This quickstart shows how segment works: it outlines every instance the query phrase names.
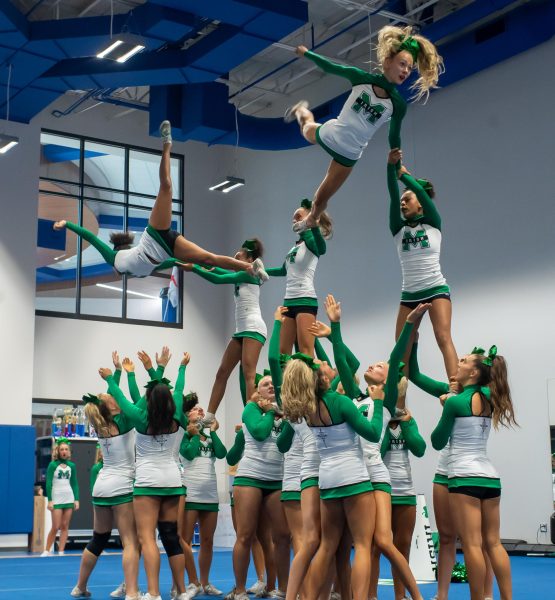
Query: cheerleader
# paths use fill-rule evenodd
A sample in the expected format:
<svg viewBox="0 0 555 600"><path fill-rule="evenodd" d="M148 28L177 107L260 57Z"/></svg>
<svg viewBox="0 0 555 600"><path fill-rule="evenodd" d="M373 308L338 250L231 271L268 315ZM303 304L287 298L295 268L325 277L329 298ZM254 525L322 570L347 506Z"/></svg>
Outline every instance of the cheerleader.
<svg viewBox="0 0 555 600"><path fill-rule="evenodd" d="M190 357L186 353L181 362L175 390L172 396L168 380L152 380L147 386L145 407L132 404L124 395L108 369L99 369L100 376L108 382L109 392L136 430L136 474L133 492L133 505L138 535L143 554L147 580L148 592L143 596L143 600L161 600L159 585L160 556L156 541L156 528L164 546L177 587L177 600L187 600L184 583L184 573L185 563L177 529L177 515L179 498L184 492L178 465L178 453L187 422L182 410L185 369Z"/></svg>
<svg viewBox="0 0 555 600"><path fill-rule="evenodd" d="M296 232L314 226L327 206L329 200L338 190L350 174L353 168L377 130L390 118L389 133L389 144L391 148L401 148L401 124L406 112L406 104L396 87L408 79L415 65L420 76L411 89L416 90L415 99L427 98L430 89L436 88L439 76L443 71L443 61L433 44L425 38L414 33L411 27L384 26L378 34L377 55L381 72L373 74L354 67L337 64L309 50L304 46L297 46L297 54L311 60L323 71L348 79L352 86L352 91L338 117L322 124L316 123L306 101L299 102L286 111L285 122L297 120L303 137L310 143L320 145L332 158L326 175L316 192L310 214L296 225Z"/></svg>
<svg viewBox="0 0 555 600"><path fill-rule="evenodd" d="M309 326L314 323L318 308L318 301L314 285L314 277L319 258L326 252L326 240L332 236L332 223L327 214L323 213L319 219L319 223L310 229L301 233L298 239L286 256L282 267L267 269L268 276L286 276L286 287L284 305L287 309L286 318L281 332L280 349L281 354L290 354L296 340L300 351L311 356L314 354L314 337L308 333ZM303 199L300 206L293 215L293 226L308 215L312 205L311 200Z"/></svg>
<svg viewBox="0 0 555 600"><path fill-rule="evenodd" d="M204 424L209 426L223 398L228 380L236 365L240 363L246 384L246 394L249 399L255 391L255 381L256 367L261 350L266 340L267 334L267 329L262 317L260 307L260 287L262 283L261 279L252 276L245 272L235 272L222 270L217 268L209 270L197 265L186 265L185 269L190 270L208 281L217 284L233 284L235 301L235 332L228 344L221 361L212 390ZM263 247L261 241L255 238L245 241L234 257L240 260L252 263L263 256Z"/></svg>
<svg viewBox="0 0 555 600"><path fill-rule="evenodd" d="M68 536L69 524L74 510L79 510L79 488L76 473L76 465L70 460L71 456L70 443L65 437L55 439L52 455L52 460L49 464L46 475L46 493L48 501L47 507L52 513L52 526L47 538L45 551L40 556L48 556L53 555L51 550L59 530L60 534L58 548L58 554L63 555Z"/></svg>

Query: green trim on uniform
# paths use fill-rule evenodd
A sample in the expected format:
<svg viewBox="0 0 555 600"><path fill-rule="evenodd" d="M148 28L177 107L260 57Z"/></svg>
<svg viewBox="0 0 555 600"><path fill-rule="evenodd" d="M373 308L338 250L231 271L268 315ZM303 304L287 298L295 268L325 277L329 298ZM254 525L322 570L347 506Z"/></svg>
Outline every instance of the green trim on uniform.
<svg viewBox="0 0 555 600"><path fill-rule="evenodd" d="M410 292L402 291L401 297L401 301L408 301L429 300L436 296L443 294L450 294L450 289L448 285L442 285L429 288L425 289L415 292Z"/></svg>
<svg viewBox="0 0 555 600"><path fill-rule="evenodd" d="M113 497L92 497L92 504L98 506L114 506L123 504L128 503L133 501L133 494L131 491L130 493L117 496Z"/></svg>
<svg viewBox="0 0 555 600"><path fill-rule="evenodd" d="M307 478L301 482L301 491L311 487L318 487L319 483L319 478L317 477L310 477L308 478Z"/></svg>
<svg viewBox="0 0 555 600"><path fill-rule="evenodd" d="M177 496L186 495L186 489L183 485L178 487L135 487L133 491L133 496Z"/></svg>
<svg viewBox="0 0 555 600"><path fill-rule="evenodd" d="M146 230L149 235L164 249L164 251L168 253L170 257L175 256L171 250L160 234L155 228L148 224Z"/></svg>
<svg viewBox="0 0 555 600"><path fill-rule="evenodd" d="M74 509L74 502L70 502L72 503L58 504L53 505L53 508L56 509Z"/></svg>
<svg viewBox="0 0 555 600"><path fill-rule="evenodd" d="M238 477L236 476L234 481L233 486L248 487L255 487L260 489L275 490L281 490L282 486L282 480L261 480L253 478L240 476Z"/></svg>
<svg viewBox="0 0 555 600"><path fill-rule="evenodd" d="M388 493L391 497L391 485L385 482L372 482L373 490L376 491L380 491Z"/></svg>
<svg viewBox="0 0 555 600"><path fill-rule="evenodd" d="M305 297L301 297L297 298L285 299L283 304L285 307L306 306L313 306L318 307L318 302L317 298Z"/></svg>
<svg viewBox="0 0 555 600"><path fill-rule="evenodd" d="M392 495L391 500L392 505L400 505L417 506L417 499L415 495L407 496L398 496Z"/></svg>
<svg viewBox="0 0 555 600"><path fill-rule="evenodd" d="M299 491L283 491L281 492L281 496L280 498L281 502L290 501L300 501L301 499L301 492Z"/></svg>
<svg viewBox="0 0 555 600"><path fill-rule="evenodd" d="M205 512L219 512L219 503L208 503L188 502L186 501L184 510L195 510Z"/></svg>
<svg viewBox="0 0 555 600"><path fill-rule="evenodd" d="M316 130L315 135L317 143L337 162L343 166L348 167L353 167L357 163L357 159L350 159L345 157L333 150L323 142L319 134L319 130L322 125L320 125Z"/></svg>
<svg viewBox="0 0 555 600"><path fill-rule="evenodd" d="M232 338L238 339L245 338L250 338L260 342L263 346L265 344L266 338L258 332L250 331L242 331L244 332L239 332L232 335Z"/></svg>
<svg viewBox="0 0 555 600"><path fill-rule="evenodd" d="M454 477L448 479L448 487L451 488L468 486L477 487L485 487L497 489L501 489L501 483L499 478L475 477Z"/></svg>
<svg viewBox="0 0 555 600"><path fill-rule="evenodd" d="M320 489L320 498L323 500L334 500L373 491L373 487L371 482L368 480L357 483L349 484L343 486L325 489Z"/></svg>
<svg viewBox="0 0 555 600"><path fill-rule="evenodd" d="M447 476L442 474L436 473L434 477L433 482L435 484L446 486L448 486L449 481Z"/></svg>

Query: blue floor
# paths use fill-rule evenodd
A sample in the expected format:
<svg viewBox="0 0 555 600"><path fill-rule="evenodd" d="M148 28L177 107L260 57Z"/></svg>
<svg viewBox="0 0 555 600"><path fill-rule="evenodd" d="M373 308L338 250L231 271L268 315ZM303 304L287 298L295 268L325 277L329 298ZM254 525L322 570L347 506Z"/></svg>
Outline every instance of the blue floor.
<svg viewBox="0 0 555 600"><path fill-rule="evenodd" d="M16 598L20 600L57 600L70 597L69 593L75 584L80 560L80 553L69 553L61 557L56 556L41 558L35 556L0 554L0 600ZM555 559L542 557L512 557L514 600L555 599ZM121 554L109 553L102 556L97 568L91 578L89 587L94 598L106 600L110 598L109 593L122 581ZM227 592L233 585L230 551L226 549L214 552L211 581L215 586ZM161 589L163 598L168 599L171 578L168 567L163 555L161 574ZM464 584L452 584L449 600L460 600L469 598L468 587ZM393 588L387 585L380 585L379 594L380 600L393 600ZM436 590L435 584L428 584L420 586L425 599L431 598ZM388 562L382 559L382 577L386 578L390 576ZM141 569L140 584L145 590L145 580L144 573ZM253 582L255 578L251 568L249 582ZM500 598L496 589L495 598Z"/></svg>

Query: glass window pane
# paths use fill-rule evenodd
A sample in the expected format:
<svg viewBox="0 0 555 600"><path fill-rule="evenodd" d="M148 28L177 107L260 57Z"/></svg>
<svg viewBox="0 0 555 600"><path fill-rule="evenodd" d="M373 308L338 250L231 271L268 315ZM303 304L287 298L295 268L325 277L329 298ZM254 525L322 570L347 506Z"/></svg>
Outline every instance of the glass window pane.
<svg viewBox="0 0 555 600"><path fill-rule="evenodd" d="M130 150L129 157L129 191L156 197L159 189L159 166L161 157L159 153L151 153L134 150ZM180 195L181 160L177 158L171 158L171 175L173 187L173 199L179 201Z"/></svg>
<svg viewBox="0 0 555 600"><path fill-rule="evenodd" d="M154 206L155 198L153 197L146 197L134 195L129 195L129 204L131 205L143 207L150 209ZM173 201L172 204L172 212L181 213L183 209L183 205L179 202Z"/></svg>
<svg viewBox="0 0 555 600"><path fill-rule="evenodd" d="M125 149L122 147L103 144L95 142L85 141L84 164L84 185L93 185L120 190L124 190L125 186Z"/></svg>
<svg viewBox="0 0 555 600"><path fill-rule="evenodd" d="M101 316L122 317L122 276L116 273L112 266L107 264L96 248L84 241L81 263L81 313ZM86 227L111 248L110 233L123 230L124 216L124 210L122 206L111 205L100 202L84 201L83 218L88 219L93 226Z"/></svg>
<svg viewBox="0 0 555 600"><path fill-rule="evenodd" d="M40 176L71 182L79 182L80 139L50 134L42 132L41 135L41 153Z"/></svg>
<svg viewBox="0 0 555 600"><path fill-rule="evenodd" d="M84 197L89 199L96 200L106 200L114 202L125 203L125 193L107 189L97 188L89 186L84 186L83 193Z"/></svg>
<svg viewBox="0 0 555 600"><path fill-rule="evenodd" d="M76 313L76 292L77 238L73 233L67 230L56 232L52 229L54 222L62 219L78 222L78 199L65 196L57 196L54 192L53 184L50 184L53 194L39 194L38 213L36 286L36 309L70 313Z"/></svg>

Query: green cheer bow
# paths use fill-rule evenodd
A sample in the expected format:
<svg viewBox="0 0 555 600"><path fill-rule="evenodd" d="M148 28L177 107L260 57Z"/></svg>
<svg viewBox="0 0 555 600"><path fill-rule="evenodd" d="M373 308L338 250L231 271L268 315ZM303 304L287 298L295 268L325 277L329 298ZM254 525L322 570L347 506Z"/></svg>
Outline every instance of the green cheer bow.
<svg viewBox="0 0 555 600"><path fill-rule="evenodd" d="M307 198L305 198L301 200L300 206L308 210L311 210L312 206L312 201Z"/></svg>
<svg viewBox="0 0 555 600"><path fill-rule="evenodd" d="M62 444L63 444L71 445L71 441L68 438L64 437L58 437L60 438L56 438L55 441L56 445L59 446Z"/></svg>
<svg viewBox="0 0 555 600"><path fill-rule="evenodd" d="M254 252L256 248L256 241L253 239L248 239L244 241L241 248L247 250L247 252Z"/></svg>
<svg viewBox="0 0 555 600"><path fill-rule="evenodd" d="M100 406L101 402L97 395L96 395L89 393L87 394L82 396L82 400L85 404L90 403L92 403L98 406Z"/></svg>
<svg viewBox="0 0 555 600"><path fill-rule="evenodd" d="M416 40L411 36L407 36L401 43L399 47L398 52L405 51L409 52L412 57L414 62L417 61L420 50L420 46L417 40Z"/></svg>
<svg viewBox="0 0 555 600"><path fill-rule="evenodd" d="M282 353L279 356L280 367L284 368L287 362L291 359L291 355Z"/></svg>
<svg viewBox="0 0 555 600"><path fill-rule="evenodd" d="M306 354L301 352L297 352L291 356L291 360L301 360L314 371L318 370L320 366L319 364L315 363L314 358Z"/></svg>
<svg viewBox="0 0 555 600"><path fill-rule="evenodd" d="M170 380L164 377L165 378L154 378L149 381L144 387L150 390L156 386L156 385L161 384L165 385L171 390L173 387L170 382Z"/></svg>
<svg viewBox="0 0 555 600"><path fill-rule="evenodd" d="M271 371L268 369L264 369L263 373L262 374L256 373L255 376L255 386L258 386L259 383L264 377L271 376Z"/></svg>
<svg viewBox="0 0 555 600"><path fill-rule="evenodd" d="M431 191L433 191L433 187L430 181L429 181L425 179L418 178L420 179L416 179L416 181L424 190L429 196Z"/></svg>
<svg viewBox="0 0 555 600"><path fill-rule="evenodd" d="M483 363L490 367L493 365L493 361L497 355L497 345L492 345L489 350L487 356L483 359ZM480 355L485 356L485 350L480 347L474 347L471 353L472 354Z"/></svg>

